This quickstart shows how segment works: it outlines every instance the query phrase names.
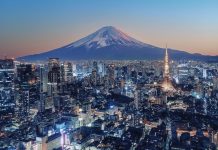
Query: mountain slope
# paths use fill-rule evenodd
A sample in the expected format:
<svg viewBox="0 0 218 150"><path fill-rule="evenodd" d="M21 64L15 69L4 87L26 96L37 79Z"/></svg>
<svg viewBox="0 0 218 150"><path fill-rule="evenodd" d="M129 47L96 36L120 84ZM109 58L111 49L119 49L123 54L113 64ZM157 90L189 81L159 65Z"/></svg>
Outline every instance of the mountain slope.
<svg viewBox="0 0 218 150"><path fill-rule="evenodd" d="M30 61L45 60L51 57L58 57L64 60L71 60L94 59L116 59L120 60L125 59L162 59L164 55L164 49L147 44L139 41L131 37L119 30L111 26L107 26L102 28L91 34L77 41L62 47L44 53L26 56L18 58L20 60ZM218 60L218 57L214 56L206 56L198 54L191 54L183 51L173 50L169 50L169 54L172 59L183 59L206 60Z"/></svg>
<svg viewBox="0 0 218 150"><path fill-rule="evenodd" d="M147 45L131 37L119 30L111 26L106 26L108 27L104 27L92 34L73 43L66 46L66 48L74 48L83 46L89 49L96 49L109 46L112 45L128 46L143 47Z"/></svg>

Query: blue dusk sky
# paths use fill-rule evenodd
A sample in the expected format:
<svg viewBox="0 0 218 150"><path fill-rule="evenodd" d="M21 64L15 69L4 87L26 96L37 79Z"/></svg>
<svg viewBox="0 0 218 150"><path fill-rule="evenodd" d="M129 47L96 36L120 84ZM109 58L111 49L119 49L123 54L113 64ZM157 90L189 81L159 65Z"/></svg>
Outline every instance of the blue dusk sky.
<svg viewBox="0 0 218 150"><path fill-rule="evenodd" d="M198 53L212 55L218 55L218 0L0 0L0 58L6 55L12 57L16 57L24 55L43 52L66 45L87 35L95 31L104 26L113 26L121 30L131 36L143 42L157 46L164 47L167 42L169 47L194 53Z"/></svg>

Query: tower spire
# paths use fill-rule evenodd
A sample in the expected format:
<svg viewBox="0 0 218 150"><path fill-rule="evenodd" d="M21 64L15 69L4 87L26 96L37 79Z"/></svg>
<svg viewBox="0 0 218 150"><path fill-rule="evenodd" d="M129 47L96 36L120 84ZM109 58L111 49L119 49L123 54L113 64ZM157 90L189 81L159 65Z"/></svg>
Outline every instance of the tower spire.
<svg viewBox="0 0 218 150"><path fill-rule="evenodd" d="M169 65L168 49L167 44L166 43L165 53L164 62L164 80L163 85L162 85L165 91L167 91L173 89L173 88L172 84L170 80Z"/></svg>
<svg viewBox="0 0 218 150"><path fill-rule="evenodd" d="M165 56L167 55L168 57L168 51L167 42L166 45Z"/></svg>
<svg viewBox="0 0 218 150"><path fill-rule="evenodd" d="M164 62L164 77L169 77L169 60L167 59L169 59L168 55L168 51L167 44L166 45L165 53Z"/></svg>

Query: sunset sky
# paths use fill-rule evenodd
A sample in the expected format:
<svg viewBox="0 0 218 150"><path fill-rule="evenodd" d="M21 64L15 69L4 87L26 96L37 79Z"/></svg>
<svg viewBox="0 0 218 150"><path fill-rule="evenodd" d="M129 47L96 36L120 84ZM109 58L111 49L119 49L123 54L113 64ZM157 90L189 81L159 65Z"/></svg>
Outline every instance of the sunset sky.
<svg viewBox="0 0 218 150"><path fill-rule="evenodd" d="M192 53L198 53L212 55L218 55L218 0L0 0L0 59L6 55L10 57L15 57L43 52L66 45L87 35L95 31L104 26L114 26L119 29L140 41L160 47L164 47L166 42L170 48L188 51Z"/></svg>

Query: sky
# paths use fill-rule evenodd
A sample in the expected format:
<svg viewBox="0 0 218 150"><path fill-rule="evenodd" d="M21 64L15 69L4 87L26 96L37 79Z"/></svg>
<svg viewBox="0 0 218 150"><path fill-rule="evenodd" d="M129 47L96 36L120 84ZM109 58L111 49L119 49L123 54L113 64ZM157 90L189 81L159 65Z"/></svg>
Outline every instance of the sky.
<svg viewBox="0 0 218 150"><path fill-rule="evenodd" d="M157 46L162 47L167 43L168 47L193 53L198 53L210 55L218 55L218 0L0 0L0 58L5 56L12 57L17 57L25 55L39 53L58 48L84 37L104 26L113 26L119 29L140 41Z"/></svg>

